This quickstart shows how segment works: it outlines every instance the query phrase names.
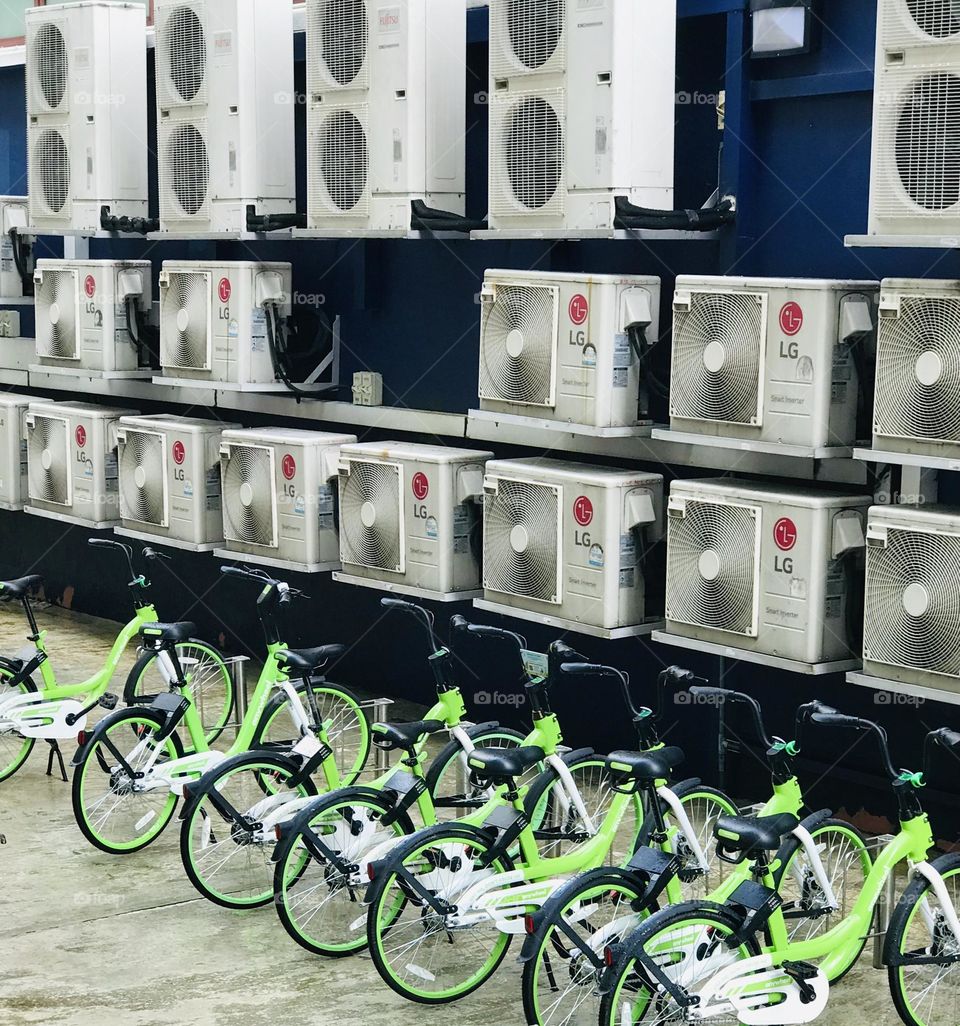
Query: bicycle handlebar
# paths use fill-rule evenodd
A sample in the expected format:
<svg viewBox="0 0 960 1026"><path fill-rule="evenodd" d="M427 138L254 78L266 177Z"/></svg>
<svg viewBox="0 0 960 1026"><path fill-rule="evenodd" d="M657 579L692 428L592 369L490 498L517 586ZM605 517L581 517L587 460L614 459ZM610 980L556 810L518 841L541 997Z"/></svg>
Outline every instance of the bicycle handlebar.
<svg viewBox="0 0 960 1026"><path fill-rule="evenodd" d="M838 712L831 709L827 711L817 711L812 713L809 718L813 722L821 726L850 729L873 733L877 738L884 768L893 782L900 778L900 774L893 764L890 752L887 732L878 724L872 721Z"/></svg>
<svg viewBox="0 0 960 1026"><path fill-rule="evenodd" d="M576 676L581 675L586 675L617 679L620 683L621 689L625 703L635 720L640 719L642 714L633 701L629 688L630 677L627 673L611 666L586 662L563 662L560 668L562 673Z"/></svg>
<svg viewBox="0 0 960 1026"><path fill-rule="evenodd" d="M762 710L756 699L745 693L714 686L693 685L688 689L691 695L717 698L721 702L739 703L749 707L758 737L768 750L774 747L774 742L767 734L763 720Z"/></svg>
<svg viewBox="0 0 960 1026"><path fill-rule="evenodd" d="M388 610L392 609L410 614L420 620L427 632L430 645L430 655L436 653L441 647L435 633L435 616L431 611L417 604L403 600L390 597L381 597L380 602L381 607Z"/></svg>
<svg viewBox="0 0 960 1026"><path fill-rule="evenodd" d="M486 625L474 624L468 624L466 628L468 632L475 635L488 640L504 640L513 642L519 649L526 649L526 639L518 633L511 631Z"/></svg>
<svg viewBox="0 0 960 1026"><path fill-rule="evenodd" d="M252 569L248 567L220 566L220 572L225 575L252 581L256 583L279 589L279 604L284 605L297 598L310 598L307 594L298 589L290 587L286 582L270 577L265 571Z"/></svg>

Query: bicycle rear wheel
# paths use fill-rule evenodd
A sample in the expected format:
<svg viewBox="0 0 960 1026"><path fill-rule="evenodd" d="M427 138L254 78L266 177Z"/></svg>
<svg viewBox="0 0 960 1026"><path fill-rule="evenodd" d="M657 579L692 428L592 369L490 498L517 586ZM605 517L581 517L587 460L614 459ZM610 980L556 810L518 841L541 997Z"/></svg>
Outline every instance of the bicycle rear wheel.
<svg viewBox="0 0 960 1026"><path fill-rule="evenodd" d="M23 766L34 748L36 738L27 737L12 729L0 728L0 782L9 778ZM0 697L5 697L14 693L25 694L38 691L35 684L29 680L21 682L15 689L9 689L7 682L13 675L11 671L5 668L0 668Z"/></svg>

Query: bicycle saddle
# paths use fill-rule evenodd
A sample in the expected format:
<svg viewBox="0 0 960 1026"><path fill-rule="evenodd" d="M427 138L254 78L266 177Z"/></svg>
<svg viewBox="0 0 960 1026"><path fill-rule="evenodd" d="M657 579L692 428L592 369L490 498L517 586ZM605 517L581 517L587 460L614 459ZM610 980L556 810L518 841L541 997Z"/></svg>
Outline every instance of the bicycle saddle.
<svg viewBox="0 0 960 1026"><path fill-rule="evenodd" d="M618 751L609 754L605 759L607 767L614 773L627 776L639 782L644 783L668 779L672 770L683 762L685 757L683 751L677 747L669 747L648 752Z"/></svg>
<svg viewBox="0 0 960 1026"><path fill-rule="evenodd" d="M318 669L344 653L346 646L339 644L330 644L314 648L281 650L277 655L277 660L280 665L301 674L306 674Z"/></svg>
<svg viewBox="0 0 960 1026"><path fill-rule="evenodd" d="M790 813L772 816L750 817L721 816L714 827L714 835L718 841L720 848L728 852L742 853L746 857L755 856L760 853L778 850L784 837L798 825L798 819Z"/></svg>
<svg viewBox="0 0 960 1026"><path fill-rule="evenodd" d="M34 574L25 576L21 578L8 581L4 581L0 582L0 598L10 598L19 599L33 588L38 585L42 584L42 576Z"/></svg>
<svg viewBox="0 0 960 1026"><path fill-rule="evenodd" d="M145 641L155 642L160 641L174 643L184 642L195 636L197 629L195 624L191 622L177 622L175 623L146 623L141 628L141 634Z"/></svg>
<svg viewBox="0 0 960 1026"><path fill-rule="evenodd" d="M522 775L524 771L544 759L544 751L539 747L529 746L508 749L490 748L478 748L468 757L468 765L480 778L501 782L514 779Z"/></svg>
<svg viewBox="0 0 960 1026"><path fill-rule="evenodd" d="M439 732L445 728L445 724L439 720L422 720L403 723L378 723L373 725L372 730L375 735L374 741L381 749L388 750L396 749L409 750L414 748L422 736Z"/></svg>

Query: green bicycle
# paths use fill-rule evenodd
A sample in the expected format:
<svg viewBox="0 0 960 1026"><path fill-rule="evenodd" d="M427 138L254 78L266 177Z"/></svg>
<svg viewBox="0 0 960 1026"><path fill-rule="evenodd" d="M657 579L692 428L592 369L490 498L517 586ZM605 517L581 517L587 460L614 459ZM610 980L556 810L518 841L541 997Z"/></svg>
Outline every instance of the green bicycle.
<svg viewBox="0 0 960 1026"><path fill-rule="evenodd" d="M625 938L662 905L676 904L684 899L681 861L651 847L640 847L625 868L605 867L584 873L568 882L535 914L527 917L527 935L521 955L525 1022L541 1026L596 1026L600 1003L600 981L606 971L605 950ZM831 818L826 810L807 816L779 849L775 877L792 937L807 936L830 928L836 916L852 905L872 864L863 838L854 827ZM750 695L719 688L692 686L689 693L698 699L747 707L757 736L763 743L772 780L772 794L760 812L764 817L788 813L799 816L804 806L801 788L791 765L797 752L796 744L767 736L760 706ZM745 862L728 873L724 879L704 879L702 896L721 903L751 875ZM645 823L640 842L646 845L666 828L661 803L655 803ZM827 709L815 700L800 707L796 715L796 737L812 714ZM811 841L826 870L826 880L819 880L805 850ZM836 909L827 898L828 893L836 897ZM647 722L654 725L659 716L651 714ZM655 741L654 726L648 741ZM717 870L727 864L718 860Z"/></svg>
<svg viewBox="0 0 960 1026"><path fill-rule="evenodd" d="M151 705L118 710L103 718L73 759L72 805L78 827L92 845L111 854L128 854L142 849L158 837L170 821L187 785L224 760L255 750L288 753L300 743L313 768L323 761L319 754L327 747L335 753L339 781L354 781L364 767L370 748L369 724L357 698L346 689L319 676L322 669L344 651L339 645L289 651L281 639L280 611L303 594L260 571L230 566L220 568L225 575L254 582L262 588L256 604L267 645L267 657L233 744L226 753L212 750L206 742L189 677L180 664L176 646L195 629L190 623L144 624L141 629L144 647L164 663L171 678L170 690L156 696ZM188 753L179 732L183 731L193 748ZM323 735L320 741L304 741L305 734ZM258 780L266 780L267 769L258 770ZM291 676L300 683L290 685Z"/></svg>
<svg viewBox="0 0 960 1026"><path fill-rule="evenodd" d="M644 752L617 752L602 758L588 749L559 758L560 729L542 683L529 689L535 731L521 749L502 751L477 750L467 759L477 778L495 786L498 794L478 812L457 822L426 828L404 841L371 869L367 931L372 960L384 981L401 996L423 1003L442 1003L462 998L479 988L499 967L514 935L525 932L525 917L546 902L570 875L599 866L609 859L618 864L633 854L644 817L643 802L664 804L674 829L657 835L655 843L683 859L685 877L693 886L712 869L701 836L709 836L710 825L719 816L737 809L723 793L691 781L683 792L666 787L666 779L684 757L680 749L659 747ZM635 725L643 726L648 716L633 705L627 675L615 668L567 661L560 668L566 674L616 679ZM693 681L692 674L674 667L660 675L660 685ZM517 783L524 770L542 761L546 768L528 788Z"/></svg>
<svg viewBox="0 0 960 1026"><path fill-rule="evenodd" d="M78 737L82 740L88 714L98 707L114 709L118 698L106 692L127 647L139 634L143 626L158 619L156 608L148 599L151 584L144 574L135 570L131 546L106 539L89 539L90 547L115 549L125 556L135 611L134 617L121 629L101 668L91 678L75 684L60 684L45 645L46 631L39 629L29 594L43 583L39 574L0 583L0 598L20 602L30 629L28 639L36 649L29 659L0 658L0 683L8 686L0 696L0 782L9 778L25 764L38 738L49 743L48 775L56 757L64 780L68 780L58 742ZM207 745L218 737L228 720L234 702L232 677L217 649L187 635L177 642L177 654L204 714L200 736ZM169 668L154 652L145 651L140 655L127 678L123 696L128 703L148 701L151 694L172 684ZM141 552L145 565L166 556L146 546ZM34 679L39 672L40 684Z"/></svg>
<svg viewBox="0 0 960 1026"><path fill-rule="evenodd" d="M825 1010L831 984L851 966L871 931L875 908L890 875L906 863L909 881L887 931L884 955L893 1000L906 1026L946 1026L957 1022L960 951L960 925L956 904L960 889L960 856L952 853L927 862L935 840L918 795L926 774L897 770L892 763L886 732L874 722L820 709L809 720L824 726L871 732L878 740L884 768L891 780L899 811L900 831L879 853L852 908L832 927L811 937L792 938L782 902L776 891L777 859L770 856L797 824L790 815L721 819L715 830L720 856L736 863L749 862L750 876L723 902L686 902L652 915L619 949L608 952L612 967L602 983L601 1026L727 1021L732 1017L748 1026L789 1026L814 1020ZM943 728L926 736L924 766L935 746L958 747L960 734Z"/></svg>

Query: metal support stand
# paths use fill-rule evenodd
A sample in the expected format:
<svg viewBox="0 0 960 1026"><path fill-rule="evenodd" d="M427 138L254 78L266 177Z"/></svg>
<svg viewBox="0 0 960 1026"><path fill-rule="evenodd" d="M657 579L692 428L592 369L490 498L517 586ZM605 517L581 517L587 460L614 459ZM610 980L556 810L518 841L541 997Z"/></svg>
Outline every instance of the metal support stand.
<svg viewBox="0 0 960 1026"><path fill-rule="evenodd" d="M234 699L234 718L224 726L239 730L248 709L248 698L246 686L246 664L250 661L250 657L241 655L229 657L224 660L232 679ZM202 722L202 704L200 710Z"/></svg>
<svg viewBox="0 0 960 1026"><path fill-rule="evenodd" d="M875 909L874 932L870 935L873 941L873 949L872 964L875 969L884 969L883 953L886 937L896 901L896 882L895 873L891 872L886 879ZM871 857L875 859L880 852L894 839L892 835L882 835L872 839L868 843L871 850Z"/></svg>
<svg viewBox="0 0 960 1026"><path fill-rule="evenodd" d="M57 739L48 740L49 748L46 776L52 776L54 758L56 758L59 764L60 774L63 782L67 783L68 779L61 750Z"/></svg>
<svg viewBox="0 0 960 1026"><path fill-rule="evenodd" d="M367 714L370 723L385 722L387 709L393 704L393 700L384 697L380 697L369 701L361 702L361 707ZM390 752L384 750L374 744L374 764L373 768L375 775L379 776L390 768Z"/></svg>

